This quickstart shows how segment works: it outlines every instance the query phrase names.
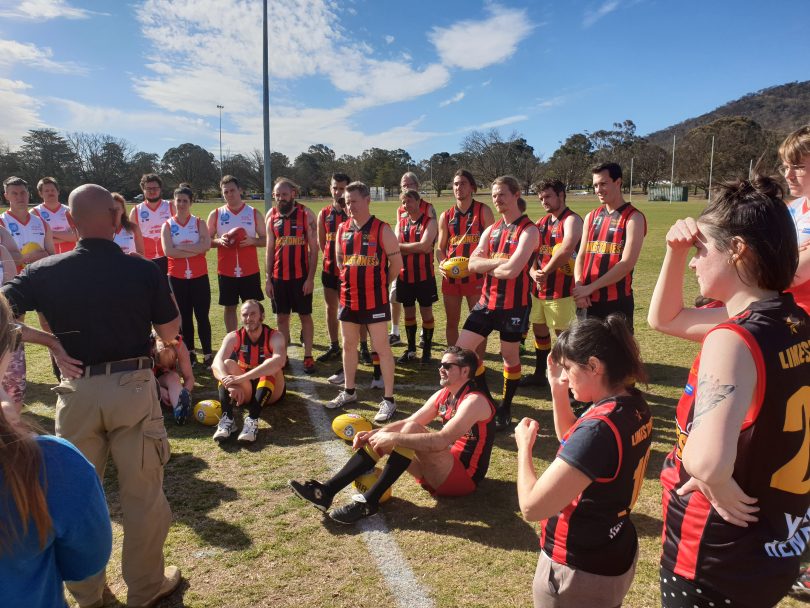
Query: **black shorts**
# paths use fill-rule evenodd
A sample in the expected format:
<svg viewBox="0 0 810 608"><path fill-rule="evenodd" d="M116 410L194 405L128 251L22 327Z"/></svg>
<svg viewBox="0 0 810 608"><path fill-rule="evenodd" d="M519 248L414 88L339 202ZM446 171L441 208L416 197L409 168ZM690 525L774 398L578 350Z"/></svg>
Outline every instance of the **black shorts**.
<svg viewBox="0 0 810 608"><path fill-rule="evenodd" d="M618 313L624 316L631 334L634 333L634 298L632 294L629 297L607 302L598 302L592 303L590 307L582 309L577 309L577 318L581 320L589 318L605 319L609 314Z"/></svg>
<svg viewBox="0 0 810 608"><path fill-rule="evenodd" d="M388 322L390 319L390 307L388 304L370 310L354 311L346 307L340 306L338 312L338 320L359 325L368 325L381 322Z"/></svg>
<svg viewBox="0 0 810 608"><path fill-rule="evenodd" d="M239 304L240 300L243 302L250 299L254 299L261 302L264 298L260 282L260 272L242 277L232 277L218 274L219 298L218 303L223 306L235 306Z"/></svg>
<svg viewBox="0 0 810 608"><path fill-rule="evenodd" d="M322 272L321 276L322 284L325 289L340 290L340 276L329 274L331 273Z"/></svg>
<svg viewBox="0 0 810 608"><path fill-rule="evenodd" d="M303 295L303 286L305 278L285 280L277 279L271 279L273 290L273 296L271 300L272 311L277 314L289 314L292 312L303 315L311 315L312 311L313 293Z"/></svg>
<svg viewBox="0 0 810 608"><path fill-rule="evenodd" d="M490 310L477 303L470 313L463 327L464 330L470 331L486 338L493 331L498 331L502 342L521 342L528 329L528 323L530 307L505 310Z"/></svg>
<svg viewBox="0 0 810 608"><path fill-rule="evenodd" d="M405 307L413 307L417 301L420 307L431 307L433 303L438 302L438 294L434 278L415 283L408 283L397 278L396 283L397 300Z"/></svg>

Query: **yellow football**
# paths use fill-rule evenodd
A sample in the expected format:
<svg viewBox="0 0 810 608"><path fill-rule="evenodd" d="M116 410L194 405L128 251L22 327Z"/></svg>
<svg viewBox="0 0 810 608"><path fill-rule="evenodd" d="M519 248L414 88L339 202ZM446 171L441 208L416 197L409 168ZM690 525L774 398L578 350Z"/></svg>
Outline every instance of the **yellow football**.
<svg viewBox="0 0 810 608"><path fill-rule="evenodd" d="M216 400L204 400L197 403L193 408L194 418L201 424L208 426L213 426L217 425L222 415L221 403Z"/></svg>
<svg viewBox="0 0 810 608"><path fill-rule="evenodd" d="M566 263L560 266L559 269L562 273L569 276L573 275L574 271L574 257L573 253L571 259ZM563 243L556 243L552 249L552 256L558 251L562 244Z"/></svg>
<svg viewBox="0 0 810 608"><path fill-rule="evenodd" d="M25 255L42 250L41 246L35 242L28 242L20 250L22 255Z"/></svg>
<svg viewBox="0 0 810 608"><path fill-rule="evenodd" d="M378 479L382 472L380 468L375 468L360 476L353 482L353 485L360 493L364 493L370 489ZM390 499L392 495L392 488L389 487L380 499L379 503L383 503Z"/></svg>
<svg viewBox="0 0 810 608"><path fill-rule="evenodd" d="M465 257L453 257L444 260L440 266L447 276L454 279L462 279L470 275L468 268L469 258Z"/></svg>
<svg viewBox="0 0 810 608"><path fill-rule="evenodd" d="M340 439L351 441L358 432L365 431L370 431L372 427L371 423L360 415L348 413L350 414L342 414L336 417L332 422L332 429Z"/></svg>

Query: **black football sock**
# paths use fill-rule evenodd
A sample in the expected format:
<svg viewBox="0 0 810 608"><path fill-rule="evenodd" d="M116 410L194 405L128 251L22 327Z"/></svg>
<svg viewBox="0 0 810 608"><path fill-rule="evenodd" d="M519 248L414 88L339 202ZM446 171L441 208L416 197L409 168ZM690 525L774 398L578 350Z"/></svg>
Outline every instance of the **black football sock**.
<svg viewBox="0 0 810 608"><path fill-rule="evenodd" d="M227 389L220 383L218 386L218 392L219 400L221 404L222 412L223 416L226 415L233 420L233 409L234 405L229 393Z"/></svg>
<svg viewBox="0 0 810 608"><path fill-rule="evenodd" d="M381 373L380 360L379 356L376 351L371 353L372 358L373 370L373 379L377 380L381 377Z"/></svg>
<svg viewBox="0 0 810 608"><path fill-rule="evenodd" d="M388 458L385 467L377 480L371 488L364 494L367 504L374 505L378 504L380 499L383 495L409 467L413 459L414 451L407 448L395 448Z"/></svg>
<svg viewBox="0 0 810 608"><path fill-rule="evenodd" d="M542 336L535 335L536 366L535 371L535 375L545 375L547 366L547 360L551 347L551 339L550 335Z"/></svg>
<svg viewBox="0 0 810 608"><path fill-rule="evenodd" d="M366 449L361 449L356 451L346 463L340 471L327 481L322 484L325 492L334 497L341 490L347 486L358 477L363 474L374 468L376 461Z"/></svg>
<svg viewBox="0 0 810 608"><path fill-rule="evenodd" d="M412 318L405 318L405 331L407 338L407 350L412 352L416 352L416 328L417 330L416 320L415 316Z"/></svg>

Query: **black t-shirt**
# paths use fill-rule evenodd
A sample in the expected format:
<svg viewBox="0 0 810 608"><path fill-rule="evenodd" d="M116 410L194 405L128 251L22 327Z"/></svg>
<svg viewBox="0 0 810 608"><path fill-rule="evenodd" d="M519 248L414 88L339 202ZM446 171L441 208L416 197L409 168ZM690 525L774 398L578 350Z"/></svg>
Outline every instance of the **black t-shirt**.
<svg viewBox="0 0 810 608"><path fill-rule="evenodd" d="M591 478L592 483L559 514L544 521L541 542L542 550L556 562L602 576L618 576L627 571L632 564L637 548L637 535L629 516L643 481L651 443L652 420L649 408L639 392L633 389L630 395L608 398L594 405L574 424L563 439L557 457Z"/></svg>
<svg viewBox="0 0 810 608"><path fill-rule="evenodd" d="M75 249L69 252L45 258L29 266L0 289L17 314L32 310L41 312L69 355L79 359L86 365L149 355L151 325L169 323L179 314L169 294L168 281L153 262L124 254L111 239L81 239Z"/></svg>

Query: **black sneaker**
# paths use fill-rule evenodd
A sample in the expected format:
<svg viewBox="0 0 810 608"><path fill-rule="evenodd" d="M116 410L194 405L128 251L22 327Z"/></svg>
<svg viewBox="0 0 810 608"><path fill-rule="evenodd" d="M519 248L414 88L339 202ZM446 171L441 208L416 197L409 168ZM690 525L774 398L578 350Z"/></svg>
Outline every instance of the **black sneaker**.
<svg viewBox="0 0 810 608"><path fill-rule="evenodd" d="M402 343L401 338L399 334L393 334L393 333L389 335L389 345L394 346L403 344Z"/></svg>
<svg viewBox="0 0 810 608"><path fill-rule="evenodd" d="M416 352L414 351L407 350L395 361L399 364L405 364L410 362L416 359Z"/></svg>
<svg viewBox="0 0 810 608"><path fill-rule="evenodd" d="M420 361L420 366L423 368L427 368L431 366L433 362L430 351L427 351L422 354Z"/></svg>
<svg viewBox="0 0 810 608"><path fill-rule="evenodd" d="M302 483L295 480L289 480L288 485L295 494L300 498L308 502L321 511L327 512L332 502L332 497L327 495L321 483L315 480L309 480Z"/></svg>
<svg viewBox="0 0 810 608"><path fill-rule="evenodd" d="M372 365L372 357L370 352L368 348L364 348L361 346L359 353L361 362L368 365Z"/></svg>
<svg viewBox="0 0 810 608"><path fill-rule="evenodd" d="M379 508L379 504L371 505L366 502L365 498L361 493L352 497L352 501L338 508L332 509L328 512L328 516L335 522L346 525L350 525L375 514Z"/></svg>
<svg viewBox="0 0 810 608"><path fill-rule="evenodd" d="M335 358L341 358L341 351L340 347L332 345L326 352L316 358L316 362L322 363L327 362Z"/></svg>
<svg viewBox="0 0 810 608"><path fill-rule="evenodd" d="M545 375L541 375L536 373L532 373L521 377L519 384L520 387L547 386L547 381Z"/></svg>
<svg viewBox="0 0 810 608"><path fill-rule="evenodd" d="M498 407L495 416L495 428L498 432L511 430L510 429L512 425L511 408Z"/></svg>

